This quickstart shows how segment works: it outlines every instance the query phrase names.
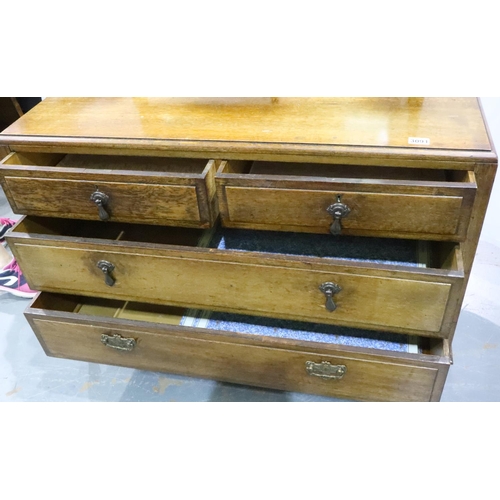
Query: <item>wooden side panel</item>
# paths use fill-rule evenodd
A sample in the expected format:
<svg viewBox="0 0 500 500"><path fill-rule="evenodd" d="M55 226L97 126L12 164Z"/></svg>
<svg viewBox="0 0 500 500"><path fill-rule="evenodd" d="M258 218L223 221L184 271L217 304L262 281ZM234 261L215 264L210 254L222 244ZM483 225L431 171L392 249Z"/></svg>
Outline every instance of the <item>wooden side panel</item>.
<svg viewBox="0 0 500 500"><path fill-rule="evenodd" d="M449 364L445 365L441 365L438 369L435 381L430 400L432 402L440 402L441 398L444 387L448 374L450 366Z"/></svg>
<svg viewBox="0 0 500 500"><path fill-rule="evenodd" d="M332 216L327 212L327 208L337 201L337 197L341 195L341 202L350 207L351 213L341 221L345 234L361 230L374 232L421 233L429 237L438 234L453 236L457 234L460 219L462 215L463 196L438 196L391 194L385 193L336 192L234 187L228 186L225 189L228 209L227 218L233 224L241 222L247 227L252 224L259 225L269 225L275 228L281 226L300 226L309 228L311 232L328 233L333 220Z"/></svg>
<svg viewBox="0 0 500 500"><path fill-rule="evenodd" d="M45 350L51 356L130 367L143 370L160 371L283 390L310 393L333 397L375 401L429 401L438 371L437 363L413 363L407 359L388 358L382 355L351 355L333 350L330 354L294 350L232 341L227 338L217 339L215 335L169 334L164 331L127 328L119 325L111 326L105 324L46 320L29 313L28 318ZM326 380L310 375L305 371L307 361L347 366L347 372L342 380ZM131 352L117 351L102 344L100 340L102 334L133 338L137 344Z"/></svg>
<svg viewBox="0 0 500 500"><path fill-rule="evenodd" d="M478 194L475 200L466 239L461 245L465 275L464 283L456 299L458 306L454 309L454 313L450 320L453 327L450 331L450 341L453 339L461 308L472 269L486 212L488 205L498 165L478 164L475 170L475 176L478 186Z"/></svg>
<svg viewBox="0 0 500 500"><path fill-rule="evenodd" d="M148 251L144 249L101 245L30 242L10 236L9 243L31 287L38 290L160 303L257 315L402 332L427 331L427 335L446 337L448 333L441 328L453 282L461 282L461 278L418 275L412 277L410 273L355 269L345 265L313 266L309 263L294 260L277 262L270 258L216 256L209 252L175 252L163 249ZM335 298L338 309L332 313L325 308L326 298L318 287L325 282L335 282L343 289ZM96 266L100 260L110 261L116 267L113 276L117 281L113 287L106 286L103 274Z"/></svg>
<svg viewBox="0 0 500 500"><path fill-rule="evenodd" d="M15 177L7 176L4 180L13 210L17 213L44 216L99 220L97 205L89 199L96 190L103 192L110 198L105 207L110 215L110 220L114 221L173 225L181 225L182 221L195 222L203 222L200 217L195 186L184 186L132 183L106 182L94 181Z"/></svg>

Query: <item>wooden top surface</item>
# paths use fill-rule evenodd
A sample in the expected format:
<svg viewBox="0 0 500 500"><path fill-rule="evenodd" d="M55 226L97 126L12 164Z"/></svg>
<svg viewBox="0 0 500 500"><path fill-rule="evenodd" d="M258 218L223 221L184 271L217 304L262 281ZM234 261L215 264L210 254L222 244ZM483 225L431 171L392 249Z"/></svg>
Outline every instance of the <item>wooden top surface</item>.
<svg viewBox="0 0 500 500"><path fill-rule="evenodd" d="M70 144L75 146L92 144L97 147L111 147L119 143L123 146L128 141L138 147L148 143L148 148L157 147L168 148L170 144L182 142L185 149L200 148L200 144L216 143L230 151L246 146L272 145L283 153L296 151L298 147L350 147L423 149L432 155L432 151L443 150L485 152L492 151L477 98L328 98L48 98L0 134L0 143L25 145ZM423 145L409 143L409 138L427 139Z"/></svg>

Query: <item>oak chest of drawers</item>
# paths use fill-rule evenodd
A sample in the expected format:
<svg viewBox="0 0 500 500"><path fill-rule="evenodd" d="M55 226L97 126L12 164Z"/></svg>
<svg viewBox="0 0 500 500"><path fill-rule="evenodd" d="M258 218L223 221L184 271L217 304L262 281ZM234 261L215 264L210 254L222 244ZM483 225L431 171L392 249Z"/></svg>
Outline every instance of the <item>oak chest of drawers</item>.
<svg viewBox="0 0 500 500"><path fill-rule="evenodd" d="M451 345L498 162L478 101L472 98L278 98L115 98L47 99L0 135L13 152L1 163L1 183L14 212L24 215L7 239L31 287L42 291L25 313L47 355L293 391L369 401L439 401L452 358Z"/></svg>

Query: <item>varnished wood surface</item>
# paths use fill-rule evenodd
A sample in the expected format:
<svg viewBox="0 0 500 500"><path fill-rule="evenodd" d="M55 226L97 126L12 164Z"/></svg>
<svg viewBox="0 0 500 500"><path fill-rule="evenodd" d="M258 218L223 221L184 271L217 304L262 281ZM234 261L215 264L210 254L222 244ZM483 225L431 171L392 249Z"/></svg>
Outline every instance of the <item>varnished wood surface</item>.
<svg viewBox="0 0 500 500"><path fill-rule="evenodd" d="M282 99L218 100L187 98L181 100L131 99L110 100L80 99L49 100L0 136L0 143L12 146L13 151L104 155L153 156L209 159L296 162L306 163L312 175L314 163L344 165L345 172L364 164L369 168L395 166L404 171L385 180L409 180L406 193L411 196L415 181L441 182L450 180L444 172L455 169L474 173L470 181L477 182L477 196L464 196L461 215L446 207L451 218L445 223L454 226L453 218L459 217L457 233L463 241L442 270L391 271L378 267L332 265L306 259L282 261L262 256L212 256L202 263L201 252L193 248L187 252L134 243L125 248L116 243L75 245L58 237L13 239L25 253L27 265L32 266L37 279L65 269L72 273L62 289L58 283L52 288L66 293L101 294L93 284L77 282L90 271L90 259L98 255L120 255L120 283L141 284L133 299L164 303L166 298L135 268L144 262L148 276L161 276L163 284L172 281L172 268L162 265L160 274L156 262L176 262L173 271L217 281L236 283L235 294L256 297L245 304L254 308L257 301L268 304L265 315L281 317L273 305L286 295L285 307L294 311L303 309L292 294L306 282L301 276L321 275L358 281L355 290L367 316L374 305L376 320L402 322L402 303L415 305L406 321L428 329L415 332L422 336L452 339L462 302L498 161L476 99L394 99L326 101L315 99ZM192 374L240 383L235 356L245 356L243 383L280 388L284 377L291 376L290 390L314 391L323 382L313 381L309 388L292 372L277 370L281 357L269 352L268 362L261 363L260 353L270 345L248 346L237 336L228 336L228 349L219 350L220 338L206 337L196 331L196 341L205 338L210 346L209 362L193 357L193 350L204 349L197 344L169 344L182 367L164 360L169 351L162 342L146 352L140 363L128 365L123 359L99 358L104 362L144 369L156 369L148 360L158 360L158 370L189 375L184 365L189 362L200 363L200 371ZM407 371L393 371L392 364L405 365L407 357L384 356L383 376L368 369L367 374L382 385L360 378L345 392L323 393L372 400L439 399L449 366L449 362L427 365L420 358L410 365L434 369L434 377L409 376ZM208 283L185 292L189 284L175 277L168 293L191 305L215 303L225 310L226 296ZM48 325L45 336L75 359L96 360L93 349L67 337L67 329ZM397 303L387 291L380 293L380 283L392 281L423 283L427 286L449 287L444 295L421 301L415 298L416 289L405 283L410 297L396 288ZM207 172L202 196L206 202L199 209L216 214L217 201L213 169ZM275 339L272 346L291 351L313 352L346 358L345 349L335 353L316 350L309 342L298 349L282 339ZM63 322L67 327L82 325L82 339L91 334L90 325L66 316ZM452 187L441 184L425 195L452 198L456 195L440 190ZM430 138L430 146L410 146L409 136ZM406 168L440 169L412 179ZM346 357L364 361L359 367L366 369L365 360L373 360L372 354L351 353ZM116 182L117 171L107 171L104 163L101 180ZM52 174L43 168L25 177L49 179ZM362 183L369 175L359 175L356 193L369 193ZM383 181L374 188L377 195L389 194ZM262 290L262 279L276 280L276 286ZM128 331L159 333L136 324ZM251 185L262 190L277 187L261 181ZM91 324L110 330L118 325L112 322ZM295 190L288 180L280 179L280 188ZM281 230L299 230L280 221L276 222ZM418 233L404 232L401 237L418 238ZM249 289L236 280L242 276L249 282ZM341 293L335 301L349 307ZM227 210L227 200L220 196L219 204ZM196 291L205 295L201 303L197 302ZM234 296L228 300L240 312ZM379 284L365 287L368 278ZM67 257L78 254L79 264ZM94 268L93 278L104 280ZM190 335L171 328L183 338ZM321 320L306 302L317 322ZM441 320L440 332L432 331ZM407 331L394 325L393 332ZM181 283L182 293L173 288ZM231 189L246 187L235 183ZM382 235L392 237L390 229ZM303 184L299 190L312 188Z"/></svg>
<svg viewBox="0 0 500 500"><path fill-rule="evenodd" d="M446 319L454 312L447 309L448 300L463 283L462 270L430 269L400 266L385 266L373 263L357 263L333 259L265 254L162 245L134 244L123 240L115 241L19 233L20 224L8 237L9 244L32 288L45 291L160 303L167 301L174 305L331 324L408 333L423 332L431 336L447 338L450 325ZM332 314L325 309L326 298L318 289L324 282L333 282L342 286L342 292L334 297L339 308ZM113 276L117 281L113 287L106 287L103 274L96 266L101 259L115 264Z"/></svg>
<svg viewBox="0 0 500 500"><path fill-rule="evenodd" d="M465 296L473 265L485 216L494 182L497 171L497 164L492 165L476 165L475 174L478 189L473 208L466 240L461 245L461 250L463 261L463 267L465 271L465 278L463 286L455 300L458 306L454 310L454 315L450 318L453 325L457 325L463 301ZM450 341L454 338L455 329L453 327Z"/></svg>
<svg viewBox="0 0 500 500"><path fill-rule="evenodd" d="M431 156L436 152L440 157L440 150L463 152L492 153L477 99L473 98L281 98L274 100L268 98L52 98L44 101L6 130L0 140L16 149L20 146L67 147L105 148L114 147L151 150L169 149L187 152L211 151L218 158L225 158L216 154L223 149L228 156L249 152L249 148L273 155L292 155L296 153L345 152L352 148L363 148L389 150L393 148L401 149L401 154ZM409 144L409 137L430 139L430 144L423 147Z"/></svg>
<svg viewBox="0 0 500 500"><path fill-rule="evenodd" d="M59 179L48 179L33 177L5 176L4 189L9 196L14 213L92 220L100 220L98 208L89 198L97 189L108 196L109 200L105 207L110 220L135 223L150 223L164 225L172 225L200 227L204 225L200 219L195 186L178 186L137 183L133 184L102 182L95 179L86 181L80 180L76 181Z"/></svg>
<svg viewBox="0 0 500 500"><path fill-rule="evenodd" d="M297 391L334 397L373 401L427 401L440 398L435 392L436 381L446 372L451 360L448 356L397 353L365 348L359 348L244 335L232 332L223 332L100 317L86 316L54 310L55 299L50 300L51 310L43 309L44 293L25 314L48 355L53 356L186 375L289 391ZM345 365L348 371L342 380L325 380L309 375L304 368L307 361ZM137 344L131 352L117 351L103 345L100 340L102 334L133 338Z"/></svg>
<svg viewBox="0 0 500 500"><path fill-rule="evenodd" d="M245 162L223 161L215 177L219 192L219 203L223 224L228 227L263 230L295 231L328 234L334 218L326 211L341 195L341 202L349 207L351 211L342 221L344 235L367 236L416 237L422 239L449 239L461 241L465 239L473 202L477 188L473 172L439 171L436 176L434 172L408 169L382 169L372 168L371 176L366 177L370 170L362 167L351 167L353 176L349 177L349 168L332 167L331 177L328 166L311 165L316 176L308 171L308 165L292 164L287 176L286 164L256 164L252 166ZM273 174L269 173L275 165L277 171ZM399 172L407 172L406 176Z"/></svg>
<svg viewBox="0 0 500 500"><path fill-rule="evenodd" d="M223 193L227 207L227 214L223 214L223 222L226 227L253 229L259 229L295 231L297 227L304 232L329 234L334 218L325 210L331 205L337 202L337 196L341 196L341 202L351 208L351 213L342 220L342 235L367 236L390 235L392 237L408 237L411 233L422 239L451 239L464 240L466 231L457 234L462 213L463 197L446 197L348 192L340 189L329 192L302 190L291 190L227 187Z"/></svg>
<svg viewBox="0 0 500 500"><path fill-rule="evenodd" d="M0 181L14 213L90 220L100 220L97 206L91 199L91 194L98 190L110 198L105 207L111 221L190 227L210 227L214 222L218 213L213 198L213 179L217 164L213 161L161 158L109 157L82 155L12 154L1 163Z"/></svg>

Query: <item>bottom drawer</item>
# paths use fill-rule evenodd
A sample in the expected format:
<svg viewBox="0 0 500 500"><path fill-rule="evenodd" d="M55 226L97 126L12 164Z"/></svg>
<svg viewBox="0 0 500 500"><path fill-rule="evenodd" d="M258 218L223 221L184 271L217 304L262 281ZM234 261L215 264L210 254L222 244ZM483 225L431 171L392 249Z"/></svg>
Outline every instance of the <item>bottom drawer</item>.
<svg viewBox="0 0 500 500"><path fill-rule="evenodd" d="M122 366L151 371L160 371L280 390L316 394L332 397L371 401L439 401L451 360L448 341L440 339L428 339L328 326L195 311L171 307L42 293L34 301L25 314L47 355L57 357Z"/></svg>

